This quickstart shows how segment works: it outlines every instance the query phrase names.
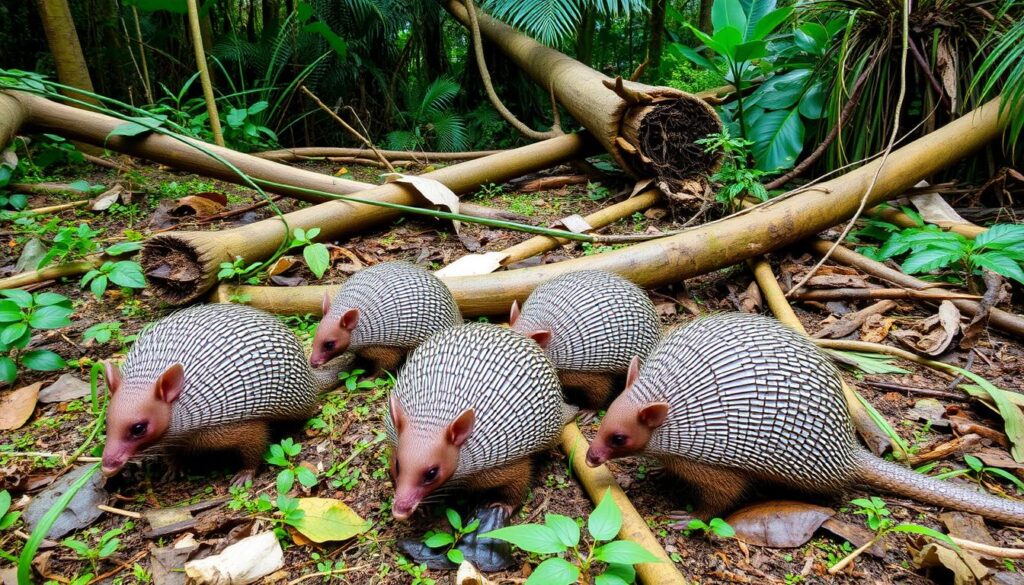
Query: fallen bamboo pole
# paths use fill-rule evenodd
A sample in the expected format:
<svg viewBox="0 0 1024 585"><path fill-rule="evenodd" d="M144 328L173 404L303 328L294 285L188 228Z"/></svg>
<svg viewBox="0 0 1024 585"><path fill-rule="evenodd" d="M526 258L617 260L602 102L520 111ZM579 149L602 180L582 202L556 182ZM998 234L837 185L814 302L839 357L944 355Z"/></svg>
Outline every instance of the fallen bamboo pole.
<svg viewBox="0 0 1024 585"><path fill-rule="evenodd" d="M587 465L585 456L589 445L574 421L564 427L561 438L563 450L572 463L573 470L592 501L596 503L601 501L606 491L610 491L610 496L622 514L622 524L618 535L622 539L635 542L660 559L661 563L647 563L634 565L641 581L649 585L684 585L688 583L679 572L647 524L618 484L605 464L592 469Z"/></svg>
<svg viewBox="0 0 1024 585"><path fill-rule="evenodd" d="M28 118L28 110L19 100L0 91L0 150L7 148Z"/></svg>
<svg viewBox="0 0 1024 585"><path fill-rule="evenodd" d="M870 275L903 287L920 290L929 288L933 284L918 279L873 260L843 246L838 246L830 257L833 261L860 269ZM990 308L989 325L1018 337L1024 337L1024 317L995 308ZM977 301L962 299L950 300L960 311L973 317L979 311L979 305ZM813 252L820 255L826 253L831 246L832 242L816 239L810 244Z"/></svg>
<svg viewBox="0 0 1024 585"><path fill-rule="evenodd" d="M297 147L260 152L252 155L262 158L279 161L289 161L330 158L369 158L373 153L369 148L323 147ZM472 160L504 152L503 150L470 151L460 152L445 152L378 150L381 155L391 161L404 159L434 161L459 161Z"/></svg>
<svg viewBox="0 0 1024 585"><path fill-rule="evenodd" d="M151 287L163 300L177 305L198 299L215 285L220 264L240 257L248 263L271 257L286 236L284 223L276 217L233 229L209 232L179 232L156 235L145 242L140 260ZM457 194L475 189L483 183L501 182L575 158L589 155L597 151L597 145L585 135L566 135L486 157L446 167L420 176L442 183ZM290 229L301 228L305 229L320 228L319 240L326 241L399 217L400 211L373 205L335 200L283 215ZM420 205L422 200L413 188L393 181L361 192L359 198L408 205Z"/></svg>
<svg viewBox="0 0 1024 585"><path fill-rule="evenodd" d="M646 288L654 288L726 267L808 238L851 218L878 168L877 160L836 179L824 182L792 196L771 200L744 213L689 229L676 235L634 245L627 248L546 265L478 276L445 278L465 316L493 315L506 313L513 300L523 301L536 286L560 274L585 269L602 269L617 273ZM998 137L1007 119L999 117L997 99L937 130L893 152L881 170L867 201L867 205L875 205L899 195L922 179L950 165ZM294 305L294 312L318 312L324 287L293 287L278 289L269 288L252 295L252 305L281 308ZM972 303L961 300L954 303Z"/></svg>
<svg viewBox="0 0 1024 585"><path fill-rule="evenodd" d="M0 280L0 290L18 288L54 279L80 275L100 266L106 259L102 254L87 257L83 260L21 273Z"/></svg>
<svg viewBox="0 0 1024 585"><path fill-rule="evenodd" d="M918 227L916 221L911 217L899 209L891 207L869 209L867 215L892 223L904 228L911 228ZM930 222L947 231L951 231L972 239L985 232L987 228L970 223L961 223L945 221Z"/></svg>
<svg viewBox="0 0 1024 585"><path fill-rule="evenodd" d="M501 50L520 68L546 90L550 90L557 101L597 139L625 170L638 177L655 177L668 184L673 192L686 191L701 195L706 177L719 163L720 154L707 152L694 141L721 130L721 123L713 108L700 97L671 88L612 79L582 63L536 41L476 8L476 14L480 33ZM442 4L453 17L468 28L472 26L466 7L459 0L448 0Z"/></svg>

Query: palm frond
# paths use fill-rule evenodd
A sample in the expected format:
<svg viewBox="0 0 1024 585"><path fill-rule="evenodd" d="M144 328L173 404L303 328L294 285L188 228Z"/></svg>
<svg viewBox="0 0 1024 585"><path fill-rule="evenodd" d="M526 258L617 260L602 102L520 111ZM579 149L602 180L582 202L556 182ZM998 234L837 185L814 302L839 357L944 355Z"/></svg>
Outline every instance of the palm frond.
<svg viewBox="0 0 1024 585"><path fill-rule="evenodd" d="M535 37L544 44L552 45L573 35L581 17L580 6L578 0L492 0L484 4L484 8L489 10L493 16L523 30L528 34Z"/></svg>
<svg viewBox="0 0 1024 585"><path fill-rule="evenodd" d="M461 115L451 112L443 112L432 117L431 124L434 135L434 143L438 150L450 152L466 150L469 144L469 133L465 120Z"/></svg>
<svg viewBox="0 0 1024 585"><path fill-rule="evenodd" d="M443 76L436 79L426 88L419 106L417 118L421 119L425 119L430 116L442 112L451 106L460 89L460 85L454 80L446 76Z"/></svg>

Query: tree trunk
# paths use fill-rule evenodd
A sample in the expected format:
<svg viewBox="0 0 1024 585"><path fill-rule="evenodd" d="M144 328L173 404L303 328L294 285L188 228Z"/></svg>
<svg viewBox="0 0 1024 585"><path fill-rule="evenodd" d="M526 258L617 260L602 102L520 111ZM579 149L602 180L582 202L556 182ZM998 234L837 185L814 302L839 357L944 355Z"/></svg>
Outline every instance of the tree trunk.
<svg viewBox="0 0 1024 585"><path fill-rule="evenodd" d="M650 17L649 38L647 55L649 78L658 78L658 74L661 64L661 56L664 45L664 33L667 3L667 0L651 0Z"/></svg>
<svg viewBox="0 0 1024 585"><path fill-rule="evenodd" d="M28 118L28 110L19 100L8 94L0 92L0 151L6 148L12 141Z"/></svg>
<svg viewBox="0 0 1024 585"><path fill-rule="evenodd" d="M211 80L206 59L206 55L199 17L197 0L187 0L188 16L194 53L206 104L209 122L215 143L221 147L225 145Z"/></svg>
<svg viewBox="0 0 1024 585"><path fill-rule="evenodd" d="M555 50L542 45L507 25L478 10L480 32L504 52L524 71L542 86L552 90L558 102L604 146L624 169L639 177L655 177L671 191L704 195L707 174L719 163L719 155L707 153L693 142L721 129L721 124L713 108L698 97L674 89L621 81L621 92L609 88L615 84L610 78ZM456 0L448 0L445 6L452 15L466 26L470 22L465 6Z"/></svg>
<svg viewBox="0 0 1024 585"><path fill-rule="evenodd" d="M49 46L52 53L60 82L66 85L94 92L93 86L75 27L67 0L36 0ZM73 92L65 92L71 97L99 105L98 101L93 98Z"/></svg>
<svg viewBox="0 0 1024 585"><path fill-rule="evenodd" d="M536 286L561 274L586 269L601 269L617 273L646 288L661 286L720 269L792 244L849 219L854 213L880 164L877 160L849 173L787 198L774 200L749 211L691 229L676 235L631 246L623 249L546 265L479 276L445 278L465 317L506 314L513 299L523 302ZM998 119L998 98L938 130L891 153L867 201L867 205L874 205L898 196L924 178L944 169L999 137L1007 119ZM251 299L252 306L279 313L319 313L324 287L240 287Z"/></svg>
<svg viewBox="0 0 1024 585"><path fill-rule="evenodd" d="M593 42L596 24L595 10L589 7L583 9L582 17L577 29L576 46L576 56L577 60L586 65L591 65L593 54Z"/></svg>
<svg viewBox="0 0 1024 585"><path fill-rule="evenodd" d="M699 29L708 34L712 34L713 26L711 17L712 7L715 0L700 0Z"/></svg>

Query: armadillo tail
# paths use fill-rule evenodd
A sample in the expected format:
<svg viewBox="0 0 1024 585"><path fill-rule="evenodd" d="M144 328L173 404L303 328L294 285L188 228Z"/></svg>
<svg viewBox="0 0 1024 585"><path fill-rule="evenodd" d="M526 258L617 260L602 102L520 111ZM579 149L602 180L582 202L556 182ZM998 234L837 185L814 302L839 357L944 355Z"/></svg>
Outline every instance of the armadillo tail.
<svg viewBox="0 0 1024 585"><path fill-rule="evenodd" d="M339 375L341 372L350 371L351 367L355 360L355 354L348 351L337 356L320 367L311 368L314 385L318 393L324 393L329 392L339 386Z"/></svg>
<svg viewBox="0 0 1024 585"><path fill-rule="evenodd" d="M857 454L859 471L858 478L863 484L930 504L976 514L1004 524L1024 526L1024 503L1013 500L975 491L957 484L935 479L915 472L907 467L880 459L865 450L859 449Z"/></svg>

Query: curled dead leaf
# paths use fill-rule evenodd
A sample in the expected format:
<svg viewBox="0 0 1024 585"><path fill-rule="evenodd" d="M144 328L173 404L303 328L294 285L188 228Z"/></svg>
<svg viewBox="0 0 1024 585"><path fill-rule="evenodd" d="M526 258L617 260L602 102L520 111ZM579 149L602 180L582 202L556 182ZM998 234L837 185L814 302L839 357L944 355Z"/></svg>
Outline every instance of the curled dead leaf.
<svg viewBox="0 0 1024 585"><path fill-rule="evenodd" d="M937 314L919 321L911 328L893 332L894 336L902 343L915 351L932 356L940 355L948 348L959 331L960 325L960 312L952 302L947 300L942 302Z"/></svg>
<svg viewBox="0 0 1024 585"><path fill-rule="evenodd" d="M90 202L90 209L93 211L103 211L108 209L115 203L122 199L126 192L123 186L118 183L106 191L101 194Z"/></svg>
<svg viewBox="0 0 1024 585"><path fill-rule="evenodd" d="M958 553L950 549L935 543L928 543L913 558L914 565L918 568L943 568L952 573L954 585L972 585L982 582L982 579L990 572L976 557L969 553L965 552Z"/></svg>
<svg viewBox="0 0 1024 585"><path fill-rule="evenodd" d="M212 192L206 192L179 198L169 214L176 217L186 216L205 217L221 212L224 208L227 202L226 196L220 193Z"/></svg>
<svg viewBox="0 0 1024 585"><path fill-rule="evenodd" d="M810 540L816 530L836 512L829 508L798 501L779 500L763 502L742 508L728 517L726 521L735 531L737 539L748 544L778 548L792 548L801 546Z"/></svg>
<svg viewBox="0 0 1024 585"><path fill-rule="evenodd" d="M17 429L26 423L35 410L42 382L38 382L0 395L0 430L12 430Z"/></svg>

